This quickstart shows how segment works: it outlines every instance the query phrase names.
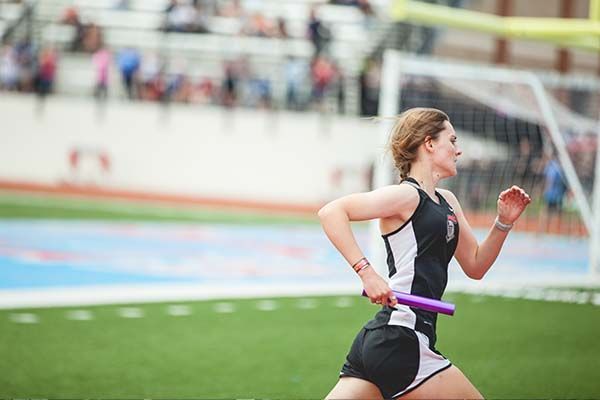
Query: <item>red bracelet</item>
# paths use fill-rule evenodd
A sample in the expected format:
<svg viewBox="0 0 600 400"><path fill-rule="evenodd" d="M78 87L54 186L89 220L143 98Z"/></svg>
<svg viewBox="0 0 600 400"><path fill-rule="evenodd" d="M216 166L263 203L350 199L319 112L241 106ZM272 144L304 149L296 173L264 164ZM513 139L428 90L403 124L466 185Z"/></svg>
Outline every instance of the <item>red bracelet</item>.
<svg viewBox="0 0 600 400"><path fill-rule="evenodd" d="M357 273L371 265L370 264L369 261L364 257L363 257L353 265L352 266L353 270Z"/></svg>

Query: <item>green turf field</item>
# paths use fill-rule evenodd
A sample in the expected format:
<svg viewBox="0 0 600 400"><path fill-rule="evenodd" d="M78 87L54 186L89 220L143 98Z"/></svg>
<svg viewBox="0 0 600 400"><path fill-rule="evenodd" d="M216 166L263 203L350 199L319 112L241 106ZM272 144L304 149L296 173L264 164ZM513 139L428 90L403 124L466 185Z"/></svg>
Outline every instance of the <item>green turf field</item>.
<svg viewBox="0 0 600 400"><path fill-rule="evenodd" d="M260 300L225 300L229 306L213 301L188 303L190 316L172 316L167 313L168 304L137 305L144 315L139 318L124 318L118 314L121 306L86 307L93 319L84 321L67 319L66 315L75 309L0 310L0 398L321 398L331 389L354 335L376 310L365 298L353 298L349 307L338 307L339 297L317 297L311 309L299 299L273 299L277 307L269 312L257 309ZM590 304L574 304L458 294L450 294L445 298L458 304L455 317L440 316L438 348L467 374L484 395L490 398L600 398L600 339L600 307ZM205 209L31 196L0 193L0 218L93 219L247 224L318 223L315 218L269 216L244 212L237 213ZM37 318L38 323L16 323L15 319ZM230 313L215 312L215 307L233 307Z"/></svg>
<svg viewBox="0 0 600 400"><path fill-rule="evenodd" d="M132 221L149 221L219 223L252 224L319 224L316 215L286 215L261 213L245 210L217 209L204 206L198 206L152 203L139 203L123 200L109 200L33 194L28 194L0 191L0 218L9 219L66 219L70 220L95 219L117 221L121 220Z"/></svg>
<svg viewBox="0 0 600 400"><path fill-rule="evenodd" d="M348 308L338 308L339 297L315 297L313 303L291 298L273 299L276 309L264 311L257 309L258 299L227 301L234 309L229 313L215 313L216 301L188 303L190 316L168 316L166 304L141 305L142 318L119 317L118 306L88 307L94 318L86 321L69 320L65 316L70 309L0 310L0 397L105 398L321 398L336 381L339 368L356 331L377 310L364 298L352 298ZM600 355L600 308L589 304L572 304L456 294L446 297L458 305L455 317L440 316L438 348L467 374L484 395L491 398L600 398L598 371ZM14 323L14 313L34 313L40 320L34 324Z"/></svg>

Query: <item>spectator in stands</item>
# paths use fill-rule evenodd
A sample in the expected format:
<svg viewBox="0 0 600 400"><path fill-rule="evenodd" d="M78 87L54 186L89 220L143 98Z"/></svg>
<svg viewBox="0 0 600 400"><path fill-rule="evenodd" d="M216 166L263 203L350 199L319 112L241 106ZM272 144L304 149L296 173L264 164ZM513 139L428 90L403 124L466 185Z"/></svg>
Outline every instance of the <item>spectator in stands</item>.
<svg viewBox="0 0 600 400"><path fill-rule="evenodd" d="M223 1L218 4L221 4L218 10L218 15L223 17L234 18L244 18L244 11L241 5L240 0L230 0L228 1Z"/></svg>
<svg viewBox="0 0 600 400"><path fill-rule="evenodd" d="M75 52L76 51L80 51L83 49L83 45L85 34L86 28L81 21L77 7L71 6L65 9L61 18L60 22L74 27L74 35L71 41L70 50Z"/></svg>
<svg viewBox="0 0 600 400"><path fill-rule="evenodd" d="M194 5L190 3L182 4L174 0L169 5L166 10L166 20L165 29L169 32L193 32L202 33L207 32L205 18L202 11L201 5L194 6Z"/></svg>
<svg viewBox="0 0 600 400"><path fill-rule="evenodd" d="M544 196L544 200L549 212L553 213L554 212L559 213L562 211L563 201L567 191L566 181L565 180L559 164L555 158L548 159L548 161L544 169L545 185Z"/></svg>
<svg viewBox="0 0 600 400"><path fill-rule="evenodd" d="M547 155L544 157L546 162L543 173L544 177L544 188L543 197L544 205L540 211L539 223L544 232L551 232L551 225L559 224L558 228L560 229L560 218L562 211L564 198L567 193L567 187L562 170L556 158L552 155Z"/></svg>
<svg viewBox="0 0 600 400"><path fill-rule="evenodd" d="M246 22L242 28L242 34L250 36L270 37L275 35L275 28L272 22L261 13L260 12L256 12L251 15Z"/></svg>
<svg viewBox="0 0 600 400"><path fill-rule="evenodd" d="M226 107L232 107L237 104L238 96L238 87L240 79L240 73L239 68L234 61L227 61L224 66L224 78L222 86L222 104Z"/></svg>
<svg viewBox="0 0 600 400"><path fill-rule="evenodd" d="M192 27L192 31L196 33L209 33L208 26L209 22L208 19L208 7L204 6L199 2L194 5L196 12L196 18L193 26Z"/></svg>
<svg viewBox="0 0 600 400"><path fill-rule="evenodd" d="M94 97L99 100L104 100L107 98L108 90L109 73L111 57L109 50L104 47L102 47L92 55L92 61L95 71L95 80Z"/></svg>
<svg viewBox="0 0 600 400"><path fill-rule="evenodd" d="M177 7L179 3L178 0L169 0L169 2L166 7L164 11L167 16L170 12L171 12Z"/></svg>
<svg viewBox="0 0 600 400"><path fill-rule="evenodd" d="M378 107L381 75L381 67L377 59L371 57L366 60L365 65L360 75L361 116L373 116L378 114Z"/></svg>
<svg viewBox="0 0 600 400"><path fill-rule="evenodd" d="M202 78L195 86L191 94L191 101L195 103L204 104L210 104L214 103L215 99L215 95L216 89L214 84L210 78Z"/></svg>
<svg viewBox="0 0 600 400"><path fill-rule="evenodd" d="M140 67L141 91L140 96L143 100L152 101L157 101L162 100L165 93L164 64L160 58L155 53L149 53L144 56Z"/></svg>
<svg viewBox="0 0 600 400"><path fill-rule="evenodd" d="M313 100L318 107L321 111L324 104L323 101L329 89L335 78L335 70L331 61L323 56L318 56L313 59L311 66L312 88L312 96Z"/></svg>
<svg viewBox="0 0 600 400"><path fill-rule="evenodd" d="M24 39L20 40L16 43L15 47L19 69L19 91L30 92L35 90L35 83L38 67L38 51L32 40L26 36Z"/></svg>
<svg viewBox="0 0 600 400"><path fill-rule="evenodd" d="M357 0L357 6L363 14L367 17L371 17L375 15L375 13L369 1L370 0Z"/></svg>
<svg viewBox="0 0 600 400"><path fill-rule="evenodd" d="M289 33L288 32L287 25L285 19L281 17L280 16L277 20L277 26L275 36L279 38L286 39L290 37Z"/></svg>
<svg viewBox="0 0 600 400"><path fill-rule="evenodd" d="M141 59L139 52L135 49L131 48L125 48L118 54L117 63L120 71L127 95L129 99L135 99L139 98L139 93L137 79L137 73L140 67Z"/></svg>
<svg viewBox="0 0 600 400"><path fill-rule="evenodd" d="M247 58L242 58L240 62L242 66L242 75L247 84L247 90L245 98L245 105L252 107L265 108L271 108L272 103L271 82L264 72L257 72L255 71Z"/></svg>
<svg viewBox="0 0 600 400"><path fill-rule="evenodd" d="M83 43L83 51L90 53L94 53L102 47L103 43L103 37L102 28L94 23L91 23L86 26L85 31Z"/></svg>
<svg viewBox="0 0 600 400"><path fill-rule="evenodd" d="M306 82L309 75L308 66L304 60L292 56L288 56L284 68L284 73L286 84L286 107L299 112L303 107L303 102L301 98L302 89Z"/></svg>
<svg viewBox="0 0 600 400"><path fill-rule="evenodd" d="M53 91L53 86L55 78L57 65L57 52L51 47L46 47L40 52L36 82L36 91L41 97L45 97Z"/></svg>
<svg viewBox="0 0 600 400"><path fill-rule="evenodd" d="M333 63L334 75L335 79L333 84L336 95L337 105L337 112L341 114L345 114L345 104L346 100L345 85L345 77L342 69L338 63L334 61Z"/></svg>
<svg viewBox="0 0 600 400"><path fill-rule="evenodd" d="M329 3L336 5L353 6L358 8L366 16L371 16L375 15L374 11L371 4L369 0L330 0Z"/></svg>
<svg viewBox="0 0 600 400"><path fill-rule="evenodd" d="M166 78L165 92L164 97L166 101L185 102L190 101L192 88L186 72L186 62L182 59L176 59L173 64L173 72Z"/></svg>
<svg viewBox="0 0 600 400"><path fill-rule="evenodd" d="M7 44L0 49L0 89L12 91L19 89L19 67L16 50L12 46Z"/></svg>
<svg viewBox="0 0 600 400"><path fill-rule="evenodd" d="M331 33L329 29L324 25L317 15L317 10L316 6L312 6L310 10L308 26L307 29L308 33L308 37L314 47L314 53L313 57L317 57L324 50L331 39Z"/></svg>

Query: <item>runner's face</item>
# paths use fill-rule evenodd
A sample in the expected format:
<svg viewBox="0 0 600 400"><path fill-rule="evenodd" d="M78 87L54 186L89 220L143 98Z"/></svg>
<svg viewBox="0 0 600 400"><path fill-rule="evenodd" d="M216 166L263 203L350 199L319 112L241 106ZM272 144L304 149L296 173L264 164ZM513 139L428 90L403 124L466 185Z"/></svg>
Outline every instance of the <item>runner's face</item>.
<svg viewBox="0 0 600 400"><path fill-rule="evenodd" d="M459 157L462 153L457 144L457 135L449 121L444 121L444 130L440 131L438 139L432 141L434 148L433 158L434 164L440 171L443 177L455 176L457 172L456 163Z"/></svg>

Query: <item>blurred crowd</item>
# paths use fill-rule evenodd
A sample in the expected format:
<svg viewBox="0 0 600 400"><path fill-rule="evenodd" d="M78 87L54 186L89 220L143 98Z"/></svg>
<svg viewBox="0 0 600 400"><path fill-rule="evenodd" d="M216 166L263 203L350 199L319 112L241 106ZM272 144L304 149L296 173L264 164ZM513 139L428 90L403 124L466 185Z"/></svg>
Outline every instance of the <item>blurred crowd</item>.
<svg viewBox="0 0 600 400"><path fill-rule="evenodd" d="M58 60L58 52L51 46L38 49L31 40L24 39L14 44L5 44L0 49L0 90L26 92L35 92L41 95L46 95L52 92L55 78Z"/></svg>
<svg viewBox="0 0 600 400"><path fill-rule="evenodd" d="M220 77L198 76L198 71L192 70L187 59L167 57L155 52L142 51L133 47L113 49L106 45L102 27L87 18L82 18L77 6L70 6L63 10L57 22L73 27L73 35L64 51L90 55L90 66L94 71L94 82L90 82L95 97L102 100L117 88L111 88L111 82L120 81L125 95L132 100L218 104L228 107L243 106L266 108L283 107L293 110L323 109L325 104L341 113L345 113L346 82L343 70L328 48L333 38L331 30L318 16L318 6L309 7L304 37L313 45L312 57L308 58L285 56L274 77L273 71L265 71L256 59L244 54L223 60ZM209 33L208 17L234 18L240 21L239 35L286 39L290 37L284 18L266 18L256 6L247 11L239 0L224 1L208 0L170 0L164 11L164 22L159 29L169 32ZM51 47L37 50L31 41L25 40L12 45L5 45L2 50L0 72L0 90L36 91L45 94L52 92L59 65L57 50ZM366 113L375 110L379 82L378 63L368 59L361 80L361 94L367 97L362 107ZM350 1L332 1L331 3L357 7L366 15L374 14L368 0ZM129 9L129 0L115 0L114 7L118 9ZM111 72L120 74L119 80L111 79Z"/></svg>
<svg viewBox="0 0 600 400"><path fill-rule="evenodd" d="M338 64L328 56L321 54L316 56L310 61L291 56L287 57L278 72L285 86L276 88L272 76L256 66L249 57L244 55L223 61L221 79L193 76L189 72L188 64L185 59L166 59L155 53L148 52L143 54L135 48L125 48L113 54L106 47L102 47L91 55L95 73L95 96L102 99L106 97L109 89L111 65L116 65L126 96L132 100L196 103L222 105L228 107L242 106L264 108L274 108L274 91L279 90L279 98L284 102L279 106L298 111L323 107L328 94L339 112L343 113L345 97L344 76Z"/></svg>

